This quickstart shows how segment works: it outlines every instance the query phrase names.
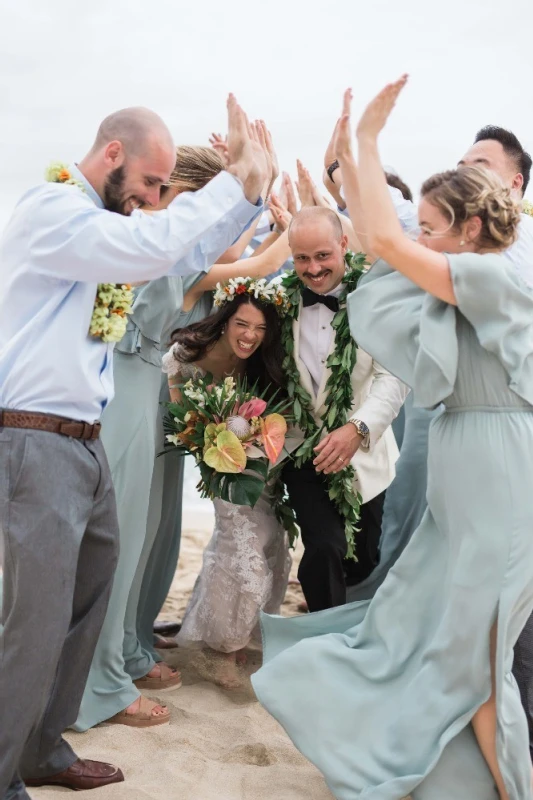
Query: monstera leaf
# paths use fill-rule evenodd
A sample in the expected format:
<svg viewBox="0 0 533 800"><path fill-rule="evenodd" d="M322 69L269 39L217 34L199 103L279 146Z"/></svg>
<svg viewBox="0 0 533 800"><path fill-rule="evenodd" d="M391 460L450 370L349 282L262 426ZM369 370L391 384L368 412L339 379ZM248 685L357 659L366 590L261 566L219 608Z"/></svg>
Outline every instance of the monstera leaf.
<svg viewBox="0 0 533 800"><path fill-rule="evenodd" d="M285 419L281 414L269 414L265 419L261 418L261 430L264 448L271 465L276 462L284 447L287 428L287 424Z"/></svg>
<svg viewBox="0 0 533 800"><path fill-rule="evenodd" d="M218 473L238 473L243 471L246 465L247 458L241 443L235 434L227 430L222 430L216 437L216 441L212 446L207 448L204 453L204 462Z"/></svg>

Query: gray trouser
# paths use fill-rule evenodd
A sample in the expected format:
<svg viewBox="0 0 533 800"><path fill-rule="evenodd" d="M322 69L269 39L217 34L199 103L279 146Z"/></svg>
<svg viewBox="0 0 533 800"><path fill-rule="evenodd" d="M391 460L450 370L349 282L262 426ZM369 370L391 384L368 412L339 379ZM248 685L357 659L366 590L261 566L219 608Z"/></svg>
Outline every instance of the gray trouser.
<svg viewBox="0 0 533 800"><path fill-rule="evenodd" d="M28 798L20 777L35 778L56 774L70 767L77 757L61 735L76 719L93 653L106 610L118 554L118 527L113 487L105 453L99 441L85 442L42 431L0 428L0 527L4 549L4 568L2 622L4 627L0 635L0 798L12 800Z"/></svg>

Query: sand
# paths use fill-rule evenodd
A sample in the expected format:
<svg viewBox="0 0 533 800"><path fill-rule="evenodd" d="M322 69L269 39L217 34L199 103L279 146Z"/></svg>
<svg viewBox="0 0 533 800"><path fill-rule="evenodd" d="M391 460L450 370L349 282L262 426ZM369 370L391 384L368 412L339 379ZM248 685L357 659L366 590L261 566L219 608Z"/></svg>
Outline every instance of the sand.
<svg viewBox="0 0 533 800"><path fill-rule="evenodd" d="M296 750L282 729L259 705L247 677L243 689L230 691L222 689L202 679L197 670L198 652L177 649L164 651L165 660L182 670L183 688L162 693L146 693L152 699L160 698L169 706L172 716L170 724L142 730L120 725L101 725L85 733L68 733L67 737L80 756L112 762L123 768L126 781L91 792L92 800L273 800L333 800L319 772ZM212 517L209 512L185 513L180 564L161 618L171 620L181 617L201 563L202 553L212 531ZM65 797L69 790L50 787L30 790L31 797L37 800L53 800ZM298 586L290 585L282 613L294 614L303 597ZM249 663L245 669L247 675L260 665L261 653L253 648L248 651Z"/></svg>

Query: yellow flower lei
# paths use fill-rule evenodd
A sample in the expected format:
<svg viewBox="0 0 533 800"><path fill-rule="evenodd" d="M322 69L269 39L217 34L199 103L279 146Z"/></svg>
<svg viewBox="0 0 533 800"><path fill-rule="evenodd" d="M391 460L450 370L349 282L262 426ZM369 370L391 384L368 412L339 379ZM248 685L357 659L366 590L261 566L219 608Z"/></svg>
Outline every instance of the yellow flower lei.
<svg viewBox="0 0 533 800"><path fill-rule="evenodd" d="M131 314L133 309L134 295L130 284L118 284L104 283L98 285L89 331L90 336L100 339L106 343L121 341L126 331L127 323L127 315ZM51 162L45 173L46 181L76 186L85 192L85 187L83 183L73 177L68 166L60 162Z"/></svg>
<svg viewBox="0 0 533 800"><path fill-rule="evenodd" d="M523 200L522 209L522 213L524 213L528 215L533 217L533 203L527 200Z"/></svg>

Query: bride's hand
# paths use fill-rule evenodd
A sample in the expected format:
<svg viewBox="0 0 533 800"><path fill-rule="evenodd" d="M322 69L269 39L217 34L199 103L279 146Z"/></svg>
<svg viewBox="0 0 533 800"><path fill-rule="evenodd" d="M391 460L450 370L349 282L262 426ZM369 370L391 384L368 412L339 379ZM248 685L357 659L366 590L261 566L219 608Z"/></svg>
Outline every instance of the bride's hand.
<svg viewBox="0 0 533 800"><path fill-rule="evenodd" d="M351 122L351 107L352 93L351 89L347 89L344 94L343 99L343 107L341 116L336 125L333 137L333 147L336 160L340 160L352 157Z"/></svg>
<svg viewBox="0 0 533 800"><path fill-rule="evenodd" d="M369 104L363 113L356 130L357 139L376 139L378 135L385 125L400 93L407 81L408 75L404 74L400 79L386 86Z"/></svg>

